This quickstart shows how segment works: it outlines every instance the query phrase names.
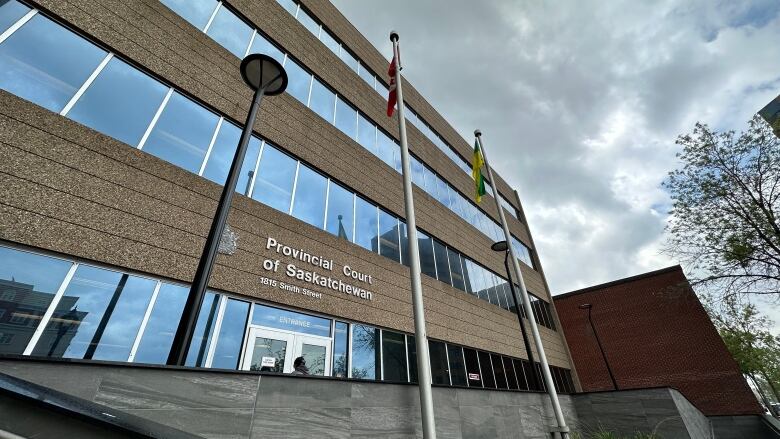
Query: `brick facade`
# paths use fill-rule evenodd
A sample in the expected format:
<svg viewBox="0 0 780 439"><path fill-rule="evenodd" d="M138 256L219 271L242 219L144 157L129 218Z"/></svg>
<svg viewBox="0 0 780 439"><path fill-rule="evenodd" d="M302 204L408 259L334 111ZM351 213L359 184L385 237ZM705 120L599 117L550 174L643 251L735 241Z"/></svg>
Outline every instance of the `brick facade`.
<svg viewBox="0 0 780 439"><path fill-rule="evenodd" d="M740 372L737 364L728 351L679 266L664 269L576 291L555 297L555 304L583 391L611 390L612 384L592 330L588 323L587 310L578 308L583 304L591 304L592 319L602 343L606 355L620 389L631 389L666 386L678 389L706 415L761 414L759 405Z"/></svg>

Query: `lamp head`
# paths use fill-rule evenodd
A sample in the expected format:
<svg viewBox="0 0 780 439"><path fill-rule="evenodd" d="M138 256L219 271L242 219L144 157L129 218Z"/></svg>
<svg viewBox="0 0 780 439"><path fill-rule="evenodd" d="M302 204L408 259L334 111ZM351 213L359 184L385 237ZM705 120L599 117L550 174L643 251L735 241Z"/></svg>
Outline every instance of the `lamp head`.
<svg viewBox="0 0 780 439"><path fill-rule="evenodd" d="M477 129L474 131L474 135L477 137L481 137L481 130Z"/></svg>
<svg viewBox="0 0 780 439"><path fill-rule="evenodd" d="M491 245L491 249L494 251L499 252L504 252L508 250L508 248L507 241L504 240L495 242Z"/></svg>
<svg viewBox="0 0 780 439"><path fill-rule="evenodd" d="M393 30L391 30L390 35L390 40L393 41L397 41L399 40L399 36L397 32Z"/></svg>
<svg viewBox="0 0 780 439"><path fill-rule="evenodd" d="M578 306L579 309L590 309L592 308L592 304L586 303Z"/></svg>
<svg viewBox="0 0 780 439"><path fill-rule="evenodd" d="M254 90L264 88L264 95L272 96L280 94L285 91L288 83L288 78L284 69L280 63L268 55L260 54L250 54L242 60L240 67L242 77L247 85Z"/></svg>

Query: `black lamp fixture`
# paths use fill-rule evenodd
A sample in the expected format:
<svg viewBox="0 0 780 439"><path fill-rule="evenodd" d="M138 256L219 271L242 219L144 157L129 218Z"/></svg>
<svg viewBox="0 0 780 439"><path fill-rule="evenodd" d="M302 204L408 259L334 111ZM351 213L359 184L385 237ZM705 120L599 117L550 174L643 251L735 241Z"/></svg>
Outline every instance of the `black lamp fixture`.
<svg viewBox="0 0 780 439"><path fill-rule="evenodd" d="M579 304L578 309L588 310L588 320L593 332L596 339L597 343L611 380L613 384L614 390L619 390L619 388L609 363L601 342L600 338L592 320L592 312L593 305L589 303Z"/></svg>

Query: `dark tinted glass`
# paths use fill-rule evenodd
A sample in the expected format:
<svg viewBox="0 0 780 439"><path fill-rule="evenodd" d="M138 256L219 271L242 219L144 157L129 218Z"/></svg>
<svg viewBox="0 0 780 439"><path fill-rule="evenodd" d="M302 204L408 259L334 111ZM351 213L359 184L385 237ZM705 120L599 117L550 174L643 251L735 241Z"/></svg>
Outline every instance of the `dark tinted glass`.
<svg viewBox="0 0 780 439"><path fill-rule="evenodd" d="M408 382L406 354L405 338L404 334L387 331L383 331L382 336L382 359L384 378L385 381L395 381Z"/></svg>
<svg viewBox="0 0 780 439"><path fill-rule="evenodd" d="M22 354L68 272L72 265L70 262L3 247L0 247L0 330L4 343L0 344L0 354Z"/></svg>
<svg viewBox="0 0 780 439"><path fill-rule="evenodd" d="M301 164L299 169L292 211L293 216L318 228L324 228L325 202L327 187L327 179L323 176L305 165Z"/></svg>
<svg viewBox="0 0 780 439"><path fill-rule="evenodd" d="M222 5L217 13L212 22L207 32L214 40L236 56L243 59L247 49L253 30L233 13Z"/></svg>
<svg viewBox="0 0 780 439"><path fill-rule="evenodd" d="M132 146L137 146L168 91L168 87L157 81L117 58L113 57L68 113L67 117Z"/></svg>
<svg viewBox="0 0 780 439"><path fill-rule="evenodd" d="M379 209L379 220L380 254L396 262L400 262L400 254L399 231L397 218L382 209Z"/></svg>
<svg viewBox="0 0 780 439"><path fill-rule="evenodd" d="M106 52L39 13L0 44L0 88L37 104L55 112L61 111L106 55Z"/></svg>
<svg viewBox="0 0 780 439"><path fill-rule="evenodd" d="M499 389L506 389L508 388L507 384L506 373L505 374L502 358L500 355L494 354L490 354L491 358L496 384Z"/></svg>
<svg viewBox="0 0 780 439"><path fill-rule="evenodd" d="M441 342L429 340L429 350L431 369L432 380L433 384L450 385L449 370L447 359L447 352L446 345Z"/></svg>
<svg viewBox="0 0 780 439"><path fill-rule="evenodd" d="M327 121L333 124L334 120L335 103L336 99L335 94L322 84L319 80L315 79L312 84L311 97L310 95L309 107Z"/></svg>
<svg viewBox="0 0 780 439"><path fill-rule="evenodd" d="M433 246L435 255L437 272L438 278L439 280L448 284L451 284L451 280L448 261L447 250L445 246L437 240L433 240Z"/></svg>
<svg viewBox="0 0 780 439"><path fill-rule="evenodd" d="M194 173L199 172L215 130L218 120L217 116L191 100L175 92L170 98L154 128L142 148L146 152L176 165Z"/></svg>
<svg viewBox="0 0 780 439"><path fill-rule="evenodd" d="M522 361L518 359L513 359L514 368L518 382L518 386L520 390L529 390L529 377L526 376L524 367Z"/></svg>
<svg viewBox="0 0 780 439"><path fill-rule="evenodd" d="M201 367L205 365L206 358L211 340L218 309L219 296L209 292L204 298L200 309L192 341L188 350L187 358L185 365L190 366Z"/></svg>
<svg viewBox="0 0 780 439"><path fill-rule="evenodd" d="M247 322L249 307L249 303L240 300L228 299L224 312L222 321L215 348L211 366L213 368L230 369L237 369L241 353L241 349Z"/></svg>
<svg viewBox="0 0 780 439"><path fill-rule="evenodd" d="M364 248L378 253L378 241L377 236L378 226L377 207L360 197L356 197L355 222L355 237L354 242Z"/></svg>
<svg viewBox="0 0 780 439"><path fill-rule="evenodd" d="M513 365L512 359L507 357L503 357L502 360L503 360L504 368L506 374L507 382L509 389L515 390L519 389L517 380Z"/></svg>
<svg viewBox="0 0 780 439"><path fill-rule="evenodd" d="M297 164L297 160L293 159L276 148L266 143L263 149L252 193L252 198L261 202L284 213L289 212Z"/></svg>
<svg viewBox="0 0 780 439"><path fill-rule="evenodd" d="M241 136L241 129L226 120L223 120L209 154L203 174L204 177L223 186L225 182ZM237 184L237 191L241 192L241 185ZM251 157L247 156L244 161L251 161Z"/></svg>
<svg viewBox="0 0 780 439"><path fill-rule="evenodd" d="M217 5L217 2L213 0L162 0L160 1L198 29L203 30Z"/></svg>
<svg viewBox="0 0 780 439"><path fill-rule="evenodd" d="M348 324L343 322L335 322L334 346L333 359L332 376L336 377L347 378L348 362L347 358L348 354Z"/></svg>
<svg viewBox="0 0 780 439"><path fill-rule="evenodd" d="M354 194L331 180L328 192L328 206L326 230L332 234L347 241L352 242L353 233L354 201Z"/></svg>
<svg viewBox="0 0 780 439"><path fill-rule="evenodd" d="M466 368L464 360L462 348L460 346L448 345L449 365L450 372L452 383L452 385L459 386L467 386L467 379Z"/></svg>
<svg viewBox="0 0 780 439"><path fill-rule="evenodd" d="M483 387L482 379L477 352L472 349L463 348L464 353L468 384L471 387Z"/></svg>
<svg viewBox="0 0 780 439"><path fill-rule="evenodd" d="M119 361L127 361L131 349L155 286L155 281L108 270L83 265L78 268L56 308L33 353L40 356L72 358L89 358Z"/></svg>
<svg viewBox="0 0 780 439"><path fill-rule="evenodd" d="M177 328L182 313L189 289L190 288L178 285L163 283L160 287L151 313L133 361L140 363L165 364L167 360L173 341L173 337Z"/></svg>
<svg viewBox="0 0 780 439"><path fill-rule="evenodd" d="M452 249L448 248L448 256L450 264L450 271L452 279L452 283L454 287L465 291L465 286L463 278L460 255Z"/></svg>
<svg viewBox="0 0 780 439"><path fill-rule="evenodd" d="M21 18L28 12L30 11L30 8L23 4L15 0L2 0L0 3L0 35Z"/></svg>
<svg viewBox="0 0 780 439"><path fill-rule="evenodd" d="M363 379L370 379L374 380L380 378L379 369L379 330L370 326L354 324L352 328L353 333L352 338L352 378Z"/></svg>
<svg viewBox="0 0 780 439"><path fill-rule="evenodd" d="M311 85L312 75L307 72L288 57L284 65L288 78L288 84L285 91L290 94L306 106L308 102L309 90Z"/></svg>
<svg viewBox="0 0 780 439"><path fill-rule="evenodd" d="M416 338L412 335L407 335L407 345L409 364L409 370L410 382L417 383L418 381L417 354L416 356Z"/></svg>
<svg viewBox="0 0 780 439"><path fill-rule="evenodd" d="M484 384L485 388L496 388L496 383L490 358L490 354L480 351L478 352L480 365L482 373L482 377Z"/></svg>
<svg viewBox="0 0 780 439"><path fill-rule="evenodd" d="M421 271L426 274L436 279L436 267L434 259L433 244L433 239L428 236L420 230L417 231L418 239L418 245L420 257Z"/></svg>

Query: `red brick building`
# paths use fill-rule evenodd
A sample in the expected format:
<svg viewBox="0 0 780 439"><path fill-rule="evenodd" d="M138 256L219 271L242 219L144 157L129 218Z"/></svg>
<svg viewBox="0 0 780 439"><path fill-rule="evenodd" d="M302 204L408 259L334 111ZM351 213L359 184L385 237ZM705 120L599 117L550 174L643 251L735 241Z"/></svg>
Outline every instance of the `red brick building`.
<svg viewBox="0 0 780 439"><path fill-rule="evenodd" d="M663 386L676 388L706 415L733 415L762 413L758 403L703 307L694 293L679 265L575 291L554 297L555 304L579 378L583 391L611 390L613 385L588 317L589 312L619 389L631 389ZM581 305L591 304L590 310Z"/></svg>

